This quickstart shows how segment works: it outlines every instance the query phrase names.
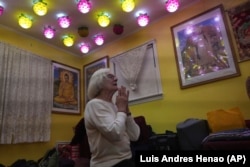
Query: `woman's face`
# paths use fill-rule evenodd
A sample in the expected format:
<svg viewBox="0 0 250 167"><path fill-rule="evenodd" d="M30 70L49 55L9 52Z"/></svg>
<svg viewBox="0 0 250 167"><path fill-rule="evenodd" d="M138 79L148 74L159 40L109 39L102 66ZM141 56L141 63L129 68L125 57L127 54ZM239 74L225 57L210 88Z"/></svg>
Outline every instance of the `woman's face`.
<svg viewBox="0 0 250 167"><path fill-rule="evenodd" d="M106 78L104 80L104 85L103 89L105 90L114 91L114 92L118 90L117 83L117 77L114 75L110 73L108 74L107 74Z"/></svg>

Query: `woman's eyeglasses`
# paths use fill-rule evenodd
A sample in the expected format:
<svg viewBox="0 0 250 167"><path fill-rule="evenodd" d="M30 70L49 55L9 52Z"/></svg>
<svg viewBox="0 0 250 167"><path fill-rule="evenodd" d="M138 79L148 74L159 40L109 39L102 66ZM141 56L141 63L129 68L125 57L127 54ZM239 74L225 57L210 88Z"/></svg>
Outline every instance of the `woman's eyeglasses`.
<svg viewBox="0 0 250 167"><path fill-rule="evenodd" d="M108 74L107 77L107 78L112 79L114 79L116 76L112 74Z"/></svg>

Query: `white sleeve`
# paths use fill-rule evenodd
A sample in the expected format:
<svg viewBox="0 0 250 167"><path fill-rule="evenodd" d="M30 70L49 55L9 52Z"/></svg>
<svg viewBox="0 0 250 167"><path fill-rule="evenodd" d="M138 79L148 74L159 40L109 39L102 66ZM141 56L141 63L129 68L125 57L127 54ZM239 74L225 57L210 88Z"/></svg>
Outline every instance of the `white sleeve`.
<svg viewBox="0 0 250 167"><path fill-rule="evenodd" d="M140 129L136 122L135 122L133 117L132 116L128 116L126 123L127 132L131 141L135 141L138 140L140 133Z"/></svg>
<svg viewBox="0 0 250 167"><path fill-rule="evenodd" d="M92 123L101 133L107 140L112 141L120 141L122 138L122 134L124 133L126 124L126 114L122 112L118 112L114 110L116 109L110 105L105 104L100 102L95 101L95 102L87 104L87 110L89 110L89 115Z"/></svg>

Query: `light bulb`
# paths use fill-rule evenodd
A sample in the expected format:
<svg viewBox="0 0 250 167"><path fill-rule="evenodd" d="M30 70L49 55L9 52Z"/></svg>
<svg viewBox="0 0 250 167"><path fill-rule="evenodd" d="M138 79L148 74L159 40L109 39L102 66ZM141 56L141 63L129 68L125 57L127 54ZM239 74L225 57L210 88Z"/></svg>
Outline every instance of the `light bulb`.
<svg viewBox="0 0 250 167"><path fill-rule="evenodd" d="M77 5L78 10L82 13L88 13L90 11L91 7L91 2L90 4L89 0L79 0L78 4Z"/></svg>
<svg viewBox="0 0 250 167"><path fill-rule="evenodd" d="M4 7L2 6L0 6L0 17L2 15L4 11Z"/></svg>
<svg viewBox="0 0 250 167"><path fill-rule="evenodd" d="M139 26L143 27L147 25L149 22L149 15L148 17L147 13L143 14L140 14L137 19L137 21L139 25Z"/></svg>
<svg viewBox="0 0 250 167"><path fill-rule="evenodd" d="M47 26L49 27L45 27L44 30L44 36L49 39L52 39L54 37L55 33L55 29L51 28L53 27Z"/></svg>
<svg viewBox="0 0 250 167"><path fill-rule="evenodd" d="M127 12L131 12L134 8L135 7L135 3L134 0L123 0L122 3L122 7L123 11Z"/></svg>
<svg viewBox="0 0 250 167"><path fill-rule="evenodd" d="M47 12L47 4L45 3L41 0L37 1L39 2L34 3L33 7L33 11L38 15L40 16L44 16Z"/></svg>
<svg viewBox="0 0 250 167"><path fill-rule="evenodd" d="M175 12L179 7L179 0L168 0L165 5L167 11L170 12Z"/></svg>
<svg viewBox="0 0 250 167"><path fill-rule="evenodd" d="M65 46L70 47L74 44L74 41L72 36L67 36L69 35L65 36L63 39L63 42Z"/></svg>
<svg viewBox="0 0 250 167"><path fill-rule="evenodd" d="M108 15L106 14L102 14L98 16L98 22L101 27L106 27L110 24L110 20Z"/></svg>
<svg viewBox="0 0 250 167"><path fill-rule="evenodd" d="M99 46L103 44L104 42L104 37L101 35L97 35L94 39L94 40L97 46L98 45Z"/></svg>
<svg viewBox="0 0 250 167"><path fill-rule="evenodd" d="M31 18L28 18L30 17L23 15L25 14L21 14L19 17L19 21L18 19L19 24L22 28L27 29L31 27L32 26L32 22Z"/></svg>
<svg viewBox="0 0 250 167"><path fill-rule="evenodd" d="M70 20L68 16L61 16L63 17L59 17L58 20L59 25L63 28L68 28L70 25Z"/></svg>
<svg viewBox="0 0 250 167"><path fill-rule="evenodd" d="M89 52L89 46L86 44L82 44L80 48L81 52L86 54L87 53Z"/></svg>

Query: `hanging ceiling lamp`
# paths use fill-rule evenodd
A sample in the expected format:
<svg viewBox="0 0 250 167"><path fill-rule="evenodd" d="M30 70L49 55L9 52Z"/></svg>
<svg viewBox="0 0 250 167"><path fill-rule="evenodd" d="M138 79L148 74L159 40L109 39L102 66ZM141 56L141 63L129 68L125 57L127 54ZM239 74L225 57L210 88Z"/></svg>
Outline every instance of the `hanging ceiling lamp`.
<svg viewBox="0 0 250 167"><path fill-rule="evenodd" d="M33 6L33 10L36 14L40 16L44 16L47 12L47 3L43 2L43 0L35 0L33 1L34 5Z"/></svg>
<svg viewBox="0 0 250 167"><path fill-rule="evenodd" d="M18 22L21 27L25 29L29 29L32 25L32 21L31 18L26 15L25 15L22 13L19 17L19 18Z"/></svg>
<svg viewBox="0 0 250 167"><path fill-rule="evenodd" d="M78 28L78 32L79 36L83 37L87 37L89 35L89 31L88 27L82 26Z"/></svg>
<svg viewBox="0 0 250 167"><path fill-rule="evenodd" d="M71 47L74 43L73 37L69 35L65 35L63 38L63 42L65 46L70 47Z"/></svg>
<svg viewBox="0 0 250 167"><path fill-rule="evenodd" d="M134 9L135 5L135 4L134 0L121 0L122 6L123 11L126 12L130 12Z"/></svg>
<svg viewBox="0 0 250 167"><path fill-rule="evenodd" d="M69 18L69 16L62 16L58 18L58 22L62 29L63 28L68 28L69 27L71 22Z"/></svg>
<svg viewBox="0 0 250 167"><path fill-rule="evenodd" d="M149 22L149 15L148 17L147 13L143 14L140 14L137 19L137 24L138 22L139 26L143 27L147 25Z"/></svg>
<svg viewBox="0 0 250 167"><path fill-rule="evenodd" d="M84 13L84 14L89 12L91 8L92 7L90 2L88 1L90 0L79 0L78 4L77 5L78 10L82 13Z"/></svg>
<svg viewBox="0 0 250 167"><path fill-rule="evenodd" d="M104 36L102 35L96 35L94 38L95 44L99 46L103 44L104 42Z"/></svg>
<svg viewBox="0 0 250 167"><path fill-rule="evenodd" d="M4 11L4 7L2 6L0 6L0 17L2 15Z"/></svg>
<svg viewBox="0 0 250 167"><path fill-rule="evenodd" d="M165 5L166 10L169 12L175 12L179 7L179 0L168 0Z"/></svg>
<svg viewBox="0 0 250 167"><path fill-rule="evenodd" d="M81 52L85 54L89 52L89 46L87 44L83 43L82 43L80 47Z"/></svg>
<svg viewBox="0 0 250 167"><path fill-rule="evenodd" d="M44 32L43 32L45 37L49 39L52 39L54 37L55 33L55 29L54 29L50 26L48 26L44 28Z"/></svg>
<svg viewBox="0 0 250 167"><path fill-rule="evenodd" d="M117 35L119 35L123 33L124 27L123 25L119 24L115 24L113 27L113 32Z"/></svg>
<svg viewBox="0 0 250 167"><path fill-rule="evenodd" d="M106 13L100 13L102 14L98 15L98 24L102 27L107 27L110 23L110 18L108 14Z"/></svg>

